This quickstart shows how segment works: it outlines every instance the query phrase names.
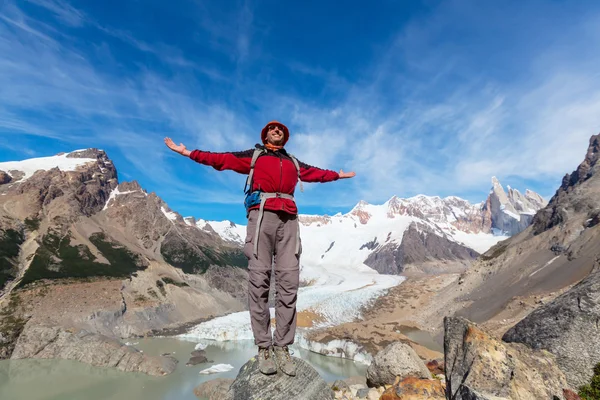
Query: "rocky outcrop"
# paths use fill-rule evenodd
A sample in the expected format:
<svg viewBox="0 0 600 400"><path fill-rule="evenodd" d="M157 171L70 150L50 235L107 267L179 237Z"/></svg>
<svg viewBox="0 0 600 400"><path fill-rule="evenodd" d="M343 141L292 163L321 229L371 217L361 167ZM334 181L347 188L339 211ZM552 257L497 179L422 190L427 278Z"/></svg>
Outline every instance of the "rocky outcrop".
<svg viewBox="0 0 600 400"><path fill-rule="evenodd" d="M12 179L10 175L4 171L1 171L0 169L0 185L5 184L11 182Z"/></svg>
<svg viewBox="0 0 600 400"><path fill-rule="evenodd" d="M589 382L593 374L593 367L600 362L600 302L600 273L598 269L581 282L551 302L542 306L530 314L503 335L504 341L523 343L534 349L545 349L556 355L558 364L565 374L569 383L572 387L577 388Z"/></svg>
<svg viewBox="0 0 600 400"><path fill-rule="evenodd" d="M101 211L112 189L117 186L117 173L114 166L104 151L95 149L89 149L84 152L74 152L67 155L68 158L82 158L96 160L84 164L73 170L64 171L57 167L46 170L40 170L27 179L14 186L9 193L15 193L24 197L22 201L26 202L34 215L42 214L50 220L61 221L65 223L73 222L81 216L90 216ZM81 154L85 153L85 157Z"/></svg>
<svg viewBox="0 0 600 400"><path fill-rule="evenodd" d="M444 386L440 380L432 379L420 379L413 377L408 377L403 379L398 378L391 387L390 387L381 395L380 400L442 400L446 399Z"/></svg>
<svg viewBox="0 0 600 400"><path fill-rule="evenodd" d="M398 274L403 272L407 264L418 264L425 263L429 261L450 261L465 260L470 262L478 256L478 253L451 240L442 232L434 232L430 227L423 224L411 223L409 227L404 233L403 237L400 244L393 242L388 243L380 247L368 256L364 262L365 264L383 274Z"/></svg>
<svg viewBox="0 0 600 400"><path fill-rule="evenodd" d="M411 376L419 378L431 378L431 374L412 347L402 342L394 342L378 353L367 370L367 385L370 387L375 387L393 384L397 377L403 378Z"/></svg>
<svg viewBox="0 0 600 400"><path fill-rule="evenodd" d="M298 400L326 400L333 399L334 395L328 384L320 377L317 371L306 362L298 358L294 358L297 368L296 377L291 377L279 372L275 375L263 375L258 369L258 360L252 357L240 370L235 380L231 385L224 399L229 400L256 400L260 399L283 400L293 399Z"/></svg>
<svg viewBox="0 0 600 400"><path fill-rule="evenodd" d="M229 389L229 388L234 381L234 379L226 378L217 378L203 383L194 389L194 394L199 398L211 400L219 400L223 399Z"/></svg>
<svg viewBox="0 0 600 400"><path fill-rule="evenodd" d="M444 321L445 334L444 339L446 373L447 398L458 400L517 399L530 400L562 398L564 388L568 388L567 382L563 373L558 367L552 354L542 351L536 351L520 344L506 344L490 336L473 323L461 318L447 317Z"/></svg>
<svg viewBox="0 0 600 400"><path fill-rule="evenodd" d="M533 234L539 234L567 221L573 219L578 220L587 227L590 227L590 222L600 222L597 217L600 212L600 179L591 179L598 176L600 168L598 161L600 154L600 134L591 137L585 159L572 174L567 174L563 179L561 185L546 207L538 212L533 221Z"/></svg>
<svg viewBox="0 0 600 400"><path fill-rule="evenodd" d="M141 372L151 375L158 376L170 374L176 368L177 360L171 356L151 357L131 347L124 345L118 341L105 336L84 331L70 332L58 327L35 326L26 328L19 338L12 355L11 359L36 358L53 358L75 360L96 366L113 367L126 372Z"/></svg>

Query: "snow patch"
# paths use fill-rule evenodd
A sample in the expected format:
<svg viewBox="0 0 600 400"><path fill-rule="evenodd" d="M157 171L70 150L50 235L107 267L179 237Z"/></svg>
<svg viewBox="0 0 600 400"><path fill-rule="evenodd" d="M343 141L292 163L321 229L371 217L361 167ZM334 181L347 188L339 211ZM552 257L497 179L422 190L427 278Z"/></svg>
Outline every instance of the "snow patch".
<svg viewBox="0 0 600 400"><path fill-rule="evenodd" d="M117 195L123 195L133 193L139 191L128 191L120 192L117 185L117 187L116 188L112 190L103 208L103 210L106 210L108 208L110 201L115 199Z"/></svg>
<svg viewBox="0 0 600 400"><path fill-rule="evenodd" d="M34 158L18 161L0 162L0 170L6 171L10 175L9 171L14 170L20 171L24 173L23 177L13 183L22 182L33 176L34 173L39 170L44 170L46 171L57 167L62 171L74 171L81 166L92 162L96 163L98 160L94 158L66 158L70 152L62 155L46 157Z"/></svg>
<svg viewBox="0 0 600 400"><path fill-rule="evenodd" d="M234 368L232 365L228 364L217 364L209 368L203 370L198 373L202 375L205 374L212 374L230 371Z"/></svg>
<svg viewBox="0 0 600 400"><path fill-rule="evenodd" d="M170 220L173 222L174 221L177 219L177 215L176 213L171 211L167 211L164 207L165 206L161 206L161 210L164 215Z"/></svg>

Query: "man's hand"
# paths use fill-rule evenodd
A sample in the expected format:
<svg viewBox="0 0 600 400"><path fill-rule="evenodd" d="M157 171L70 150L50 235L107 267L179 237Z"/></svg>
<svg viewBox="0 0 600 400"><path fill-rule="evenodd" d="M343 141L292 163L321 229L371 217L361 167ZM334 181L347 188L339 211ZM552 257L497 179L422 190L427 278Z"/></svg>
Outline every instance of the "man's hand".
<svg viewBox="0 0 600 400"><path fill-rule="evenodd" d="M340 179L351 178L355 176L357 174L354 172L343 172L343 170L340 170L339 173L339 177Z"/></svg>
<svg viewBox="0 0 600 400"><path fill-rule="evenodd" d="M165 144L173 151L183 155L185 156L189 156L191 152L185 148L187 147L181 143L178 145L175 144L171 138L165 136L164 140Z"/></svg>

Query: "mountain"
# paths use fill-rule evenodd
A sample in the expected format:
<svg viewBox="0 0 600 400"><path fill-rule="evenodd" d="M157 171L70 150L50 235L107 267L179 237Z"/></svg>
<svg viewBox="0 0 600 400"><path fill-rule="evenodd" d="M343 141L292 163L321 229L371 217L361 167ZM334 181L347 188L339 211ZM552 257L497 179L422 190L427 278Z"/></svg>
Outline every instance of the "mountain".
<svg viewBox="0 0 600 400"><path fill-rule="evenodd" d="M523 231L494 245L486 251L466 270L455 277L449 276L441 290L438 284L436 292L421 303L422 307L417 314L407 316L406 323L440 332L444 316L453 315L464 317L476 323L484 324L498 335L502 335L505 331L541 305L547 303L590 275L600 251L600 176L598 158L600 151L600 134L591 137L585 159L574 172L565 176L561 185L547 205L534 214L531 220L532 224ZM515 207L515 211L528 213L527 204L520 199L524 207ZM398 295L412 285L409 283L398 289ZM486 203L494 204L492 192ZM541 200L529 193L528 198L532 200ZM428 282L419 282L424 288ZM494 206L487 210L501 209ZM504 201L496 193L497 200ZM520 198L512 194L515 200Z"/></svg>
<svg viewBox="0 0 600 400"><path fill-rule="evenodd" d="M302 260L305 276L312 270L324 265L338 264L359 266L364 264L383 274L399 274L410 270L419 272L434 273L464 270L480 253L487 251L490 247L529 226L535 212L547 203L537 193L527 190L524 196L515 189L509 188L508 195L494 176L491 190L486 200L478 204L472 204L466 200L453 196L444 198L421 195L406 199L394 196L382 205L373 205L361 200L348 214L324 215L299 215L304 250ZM186 221L208 231L218 233L223 240L242 244L246 228L228 221L218 222L201 220L197 222L190 216Z"/></svg>
<svg viewBox="0 0 600 400"><path fill-rule="evenodd" d="M119 183L116 168L103 150L84 149L49 157L0 163L0 230L0 299L2 305L12 309L11 318L0 318L3 329L19 315L26 316L14 329L26 329L41 325L61 326L66 329L83 329L110 336L127 337L179 326L206 317L246 309L246 260L238 244L224 240L215 232L190 225L154 193L147 193L136 181Z"/></svg>

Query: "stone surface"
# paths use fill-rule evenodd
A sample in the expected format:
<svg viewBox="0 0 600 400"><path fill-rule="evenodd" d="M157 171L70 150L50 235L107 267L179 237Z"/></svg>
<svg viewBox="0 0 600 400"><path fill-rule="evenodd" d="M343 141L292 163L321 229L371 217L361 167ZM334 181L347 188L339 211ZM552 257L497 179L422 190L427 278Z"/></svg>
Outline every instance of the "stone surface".
<svg viewBox="0 0 600 400"><path fill-rule="evenodd" d="M191 357L186 364L186 366L194 366L199 364L206 363L208 362L208 358L207 360L206 356L194 356L196 357Z"/></svg>
<svg viewBox="0 0 600 400"><path fill-rule="evenodd" d="M230 387L234 380L229 378L218 378L205 382L198 386L194 390L194 394L199 398L211 400L219 400L223 399Z"/></svg>
<svg viewBox="0 0 600 400"><path fill-rule="evenodd" d="M426 365L426 366L430 372L434 375L444 374L445 369L444 360L430 360Z"/></svg>
<svg viewBox="0 0 600 400"><path fill-rule="evenodd" d="M385 390L381 397L381 400L441 400L445 399L445 388L439 380L431 379L420 379L412 377L409 377L402 380L397 380L392 387Z"/></svg>
<svg viewBox="0 0 600 400"><path fill-rule="evenodd" d="M36 326L25 329L17 341L11 359L37 358L42 359L62 359L75 360L96 366L113 367L126 372L142 372L150 375L159 376L170 374L176 368L177 360L169 356L154 357L148 356L136 349L125 345L116 340L102 335L81 331L75 333L64 330L58 327L50 327Z"/></svg>
<svg viewBox="0 0 600 400"><path fill-rule="evenodd" d="M593 366L600 362L600 301L600 266L597 266L594 272L581 282L549 303L542 306L534 311L508 331L503 337L503 341L523 343L534 349L545 349L556 355L558 364L564 372L571 387L576 388L589 382L593 374Z"/></svg>
<svg viewBox="0 0 600 400"><path fill-rule="evenodd" d="M400 342L394 342L378 353L367 370L367 385L370 387L377 387L392 384L398 375L402 378L410 376L421 378L430 378L431 374L423 362L412 348L407 344Z"/></svg>
<svg viewBox="0 0 600 400"><path fill-rule="evenodd" d="M11 182L12 179L10 175L4 171L1 171L0 169L0 185L5 184Z"/></svg>
<svg viewBox="0 0 600 400"><path fill-rule="evenodd" d="M336 391L341 390L350 390L349 384L343 380L336 380L331 386L332 390Z"/></svg>
<svg viewBox="0 0 600 400"><path fill-rule="evenodd" d="M259 372L258 367L258 359L252 358L241 368L235 380L224 398L226 400L256 400L260 399L279 400L287 400L291 399L300 400L327 400L334 399L334 393L329 386L319 375L316 370L303 360L296 358L294 360L297 366L297 373L295 377L291 377L279 372L277 374L268 376Z"/></svg>
<svg viewBox="0 0 600 400"><path fill-rule="evenodd" d="M462 318L448 317L444 319L445 333L444 341L447 391L449 398L457 400L488 399L551 399L555 396L562 398L563 389L568 387L565 377L556 364L554 356L547 352L532 350L521 344L506 344L490 336L474 324Z"/></svg>

